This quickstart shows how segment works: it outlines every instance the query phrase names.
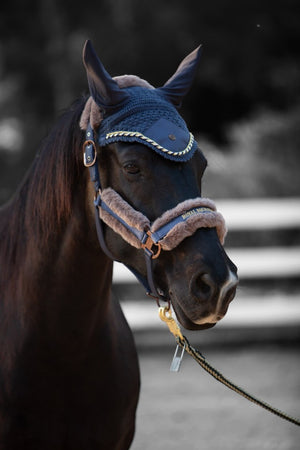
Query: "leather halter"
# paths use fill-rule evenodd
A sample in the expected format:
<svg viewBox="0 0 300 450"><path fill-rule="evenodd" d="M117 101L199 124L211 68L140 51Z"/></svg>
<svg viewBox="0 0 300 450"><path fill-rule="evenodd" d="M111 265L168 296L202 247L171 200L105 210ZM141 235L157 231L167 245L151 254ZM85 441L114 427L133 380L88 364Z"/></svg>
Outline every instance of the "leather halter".
<svg viewBox="0 0 300 450"><path fill-rule="evenodd" d="M89 168L90 176L91 180L94 184L95 192L94 204L95 210L95 220L98 239L102 250L111 260L119 261L111 252L108 248L105 241L102 222L100 219L99 208L104 206L101 196L102 194L102 189L97 162L97 150L94 138L94 132L89 122L86 132L86 140L83 145L84 153L84 165ZM153 252L152 247L149 242L147 232L145 232L140 238L141 242L144 246L144 250L147 272L147 278L143 276L132 267L125 264L127 268L131 271L146 290L147 295L154 297L157 301L161 300L165 301L169 301L163 292L158 292L153 280L152 260L158 254Z"/></svg>
<svg viewBox="0 0 300 450"><path fill-rule="evenodd" d="M145 277L130 266L124 264L136 277L146 289L146 293L157 300L169 301L168 296L154 285L152 261L158 257L162 249L167 250L172 250L186 237L192 235L199 227L216 227L219 237L222 243L226 232L224 219L220 213L216 211L215 205L211 200L202 198L190 199L180 203L174 208L166 212L152 223L149 219L140 212L131 207L122 197L111 188L107 188L102 191L97 161L97 145L94 139L94 132L89 122L86 132L86 140L83 145L84 155L84 165L89 168L91 180L93 181L95 190L95 197L94 201L96 226L99 243L103 251L110 259L118 261L108 248L105 241L102 220L129 243L137 248L143 249L145 257L147 277Z"/></svg>

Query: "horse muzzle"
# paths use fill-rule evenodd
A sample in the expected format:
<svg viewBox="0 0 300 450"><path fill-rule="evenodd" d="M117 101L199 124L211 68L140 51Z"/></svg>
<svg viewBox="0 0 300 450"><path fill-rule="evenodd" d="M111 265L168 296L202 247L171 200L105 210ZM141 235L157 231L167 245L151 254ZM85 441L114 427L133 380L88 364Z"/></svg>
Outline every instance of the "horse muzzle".
<svg viewBox="0 0 300 450"><path fill-rule="evenodd" d="M172 252L165 256L166 260L162 261L167 268L163 289L167 289L178 320L186 329L202 329L214 326L218 322L225 316L229 306L235 295L238 282L237 269L230 259L221 245L214 229L198 229L194 235L184 241ZM159 279L159 267L157 266L155 272Z"/></svg>
<svg viewBox="0 0 300 450"><path fill-rule="evenodd" d="M200 197L183 201L173 208L165 212L152 223L146 216L129 205L117 192L110 188L106 188L102 192L98 210L100 218L104 222L132 246L143 249L146 256L147 265L159 256L161 250L170 252L175 249L188 237L192 236L200 229L215 229L217 237L215 233L209 248L205 242L199 246L198 254L202 253L202 246L206 247L205 253L209 254L213 252L218 255L217 260L224 259L222 246L226 233L226 228L223 216L216 210L216 206L212 200ZM185 279L192 280L191 290L194 297L202 302L216 296L218 290L217 306L214 313L209 315L209 322L217 322L225 312L228 306L224 307L228 294L233 288L237 281L233 273L228 269L223 283L216 282L211 275L215 268L202 269L201 274L194 276L198 271L192 273ZM161 295L153 280L152 273L152 267L148 268L148 280L151 293L163 300L169 299L169 294L164 293ZM184 267L190 255L195 256L195 247L193 246L183 252L184 256L182 263ZM199 318L194 322L199 324Z"/></svg>
<svg viewBox="0 0 300 450"><path fill-rule="evenodd" d="M198 325L211 324L213 325L220 321L225 315L228 309L230 303L233 299L235 295L236 289L238 283L238 279L236 274L230 271L227 279L221 287L216 289L216 287L210 276L206 274L202 276L200 281L197 280L197 286L201 285L202 302L204 301L203 298L206 298L206 302L214 304L215 303L215 306L212 312L207 315L195 320L194 323ZM217 295L214 294L210 295L217 290ZM213 300L214 295L216 298L215 302Z"/></svg>

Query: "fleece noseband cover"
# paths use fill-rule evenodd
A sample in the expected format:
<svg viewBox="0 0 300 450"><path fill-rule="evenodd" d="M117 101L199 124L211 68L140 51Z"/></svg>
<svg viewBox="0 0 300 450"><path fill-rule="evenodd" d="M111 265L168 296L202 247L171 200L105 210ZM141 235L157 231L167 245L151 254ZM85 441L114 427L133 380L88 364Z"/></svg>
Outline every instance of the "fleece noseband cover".
<svg viewBox="0 0 300 450"><path fill-rule="evenodd" d="M165 212L152 223L146 216L132 207L116 192L111 188L107 188L102 191L99 213L101 219L127 242L137 248L142 248L141 239L144 233L150 230L151 239L155 243L160 243L162 250L172 250L177 246L186 238L194 234L197 229L202 228L216 228L221 244L225 242L226 228L224 218L220 213L216 211L216 207L213 201L209 199L203 198L188 199L180 203L175 207Z"/></svg>

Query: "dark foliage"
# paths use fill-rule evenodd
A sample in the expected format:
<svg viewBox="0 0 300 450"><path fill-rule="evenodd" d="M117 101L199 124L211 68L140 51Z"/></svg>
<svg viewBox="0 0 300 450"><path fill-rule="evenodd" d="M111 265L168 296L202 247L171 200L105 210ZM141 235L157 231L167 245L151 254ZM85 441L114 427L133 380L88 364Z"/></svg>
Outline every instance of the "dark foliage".
<svg viewBox="0 0 300 450"><path fill-rule="evenodd" d="M11 194L32 159L41 138L46 135L56 116L86 90L86 81L81 59L81 51L85 39L91 38L105 65L112 74L136 73L156 85L164 84L184 55L201 43L204 47L202 64L193 89L183 106L183 114L191 129L221 145L226 143L228 125L246 117L261 109L285 111L300 103L300 63L298 43L300 39L300 3L296 0L277 0L271 3L266 0L246 0L242 2L235 0L215 0L208 2L192 0L187 3L180 1L109 0L95 1L87 0L84 4L67 0L31 0L26 2L26 9L22 0L12 0L2 4L0 15L1 56L0 65L0 130L3 119L14 118L21 124L21 140L15 152L7 152L13 145L13 140L8 144L1 139L0 145L1 173L0 201L4 200ZM14 180L5 178L8 171L14 173Z"/></svg>

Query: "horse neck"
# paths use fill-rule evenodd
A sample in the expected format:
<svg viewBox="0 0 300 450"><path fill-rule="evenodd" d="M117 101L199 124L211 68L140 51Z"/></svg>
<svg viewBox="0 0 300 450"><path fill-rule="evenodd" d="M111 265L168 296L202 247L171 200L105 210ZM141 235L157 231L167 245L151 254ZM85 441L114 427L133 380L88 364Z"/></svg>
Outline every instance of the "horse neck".
<svg viewBox="0 0 300 450"><path fill-rule="evenodd" d="M106 324L110 301L110 292L112 273L112 261L105 256L99 247L97 240L95 227L85 200L86 194L83 181L78 186L84 186L73 194L72 212L63 225L57 223L57 229L45 240L42 233L33 234L31 225L36 218L32 216L32 205L35 201L39 201L38 197L29 199L22 197L14 201L2 214L6 219L2 224L2 230L6 230L5 240L15 249L9 253L5 252L10 259L2 262L11 268L6 272L9 277L6 302L10 309L15 302L14 314L26 334L39 329L45 338L55 336L58 341L66 341L66 348L70 349L71 335L77 333L76 346L86 345L93 334ZM20 210L21 204L25 211Z"/></svg>
<svg viewBox="0 0 300 450"><path fill-rule="evenodd" d="M94 224L90 223L88 219L89 213L85 212L83 201L75 201L73 213L57 242L56 255L51 250L52 260L50 271L51 275L50 282L54 285L49 287L59 306L59 316L63 318L65 309L69 312L75 321L79 320L82 326L85 321L87 327L96 321L98 326L105 319L107 314L109 303L112 278L112 261L103 254L96 237L96 232ZM48 265L46 276L49 274L49 263Z"/></svg>

